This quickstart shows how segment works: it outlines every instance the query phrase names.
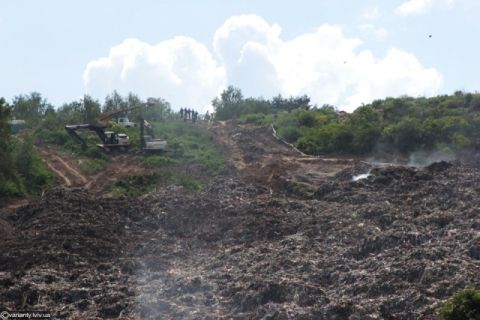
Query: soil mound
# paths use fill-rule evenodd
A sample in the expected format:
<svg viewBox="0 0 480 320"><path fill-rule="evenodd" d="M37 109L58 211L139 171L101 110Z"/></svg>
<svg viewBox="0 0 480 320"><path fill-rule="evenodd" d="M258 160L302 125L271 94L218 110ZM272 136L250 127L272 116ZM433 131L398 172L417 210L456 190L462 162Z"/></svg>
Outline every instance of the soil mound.
<svg viewBox="0 0 480 320"><path fill-rule="evenodd" d="M11 235L3 240L0 253L0 308L8 310L47 310L59 318L180 319L434 319L437 304L458 290L468 286L479 286L480 256L479 169L458 163L436 163L425 168L393 167L378 168L363 164L350 167L318 185L310 198L289 197L284 194L272 193L269 186L247 183L234 176L218 176L196 194L176 185L159 189L137 199L104 199L79 189L55 188L37 202L18 209L4 220L11 228Z"/></svg>

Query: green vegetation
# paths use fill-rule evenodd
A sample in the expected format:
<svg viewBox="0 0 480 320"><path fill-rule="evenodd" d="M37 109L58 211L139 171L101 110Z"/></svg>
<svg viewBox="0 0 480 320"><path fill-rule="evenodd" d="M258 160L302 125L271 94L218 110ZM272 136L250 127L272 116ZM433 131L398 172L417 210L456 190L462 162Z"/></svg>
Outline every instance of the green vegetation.
<svg viewBox="0 0 480 320"><path fill-rule="evenodd" d="M440 307L439 312L440 319L445 320L480 320L480 291L473 288L469 288L460 291L454 294L452 298L445 303Z"/></svg>
<svg viewBox="0 0 480 320"><path fill-rule="evenodd" d="M206 129L180 119L171 109L169 103L160 98L148 99L148 104L133 93L123 97L116 92L107 96L103 104L87 95L80 100L67 103L56 109L37 93L15 97L10 107L2 98L0 105L0 181L0 195L16 195L37 191L51 183L51 178L32 146L36 143L51 144L84 159L84 171L88 173L100 172L105 166L106 156L96 146L100 141L96 134L90 131L77 131L87 143L87 148L83 150L68 134L63 127L67 124L95 124L98 116L123 109L130 109L120 114L138 125L141 119L146 119L153 125L156 136L168 140L169 151L162 155L143 157L144 164L151 171L149 178L134 178L121 182L117 187L118 194L130 194L134 187L139 185L146 190L160 184L175 182L194 189L201 185L202 179L220 173L224 168L224 160L212 142L212 137ZM351 113L340 112L331 105L316 106L311 104L308 96L285 98L279 95L269 100L262 98L244 98L240 89L230 86L220 96L212 101L216 121L233 119L239 123L262 125L273 124L281 137L305 152L311 154L341 153L354 154L406 154L437 151L449 154L460 153L480 148L480 94L457 92L453 94L427 98L400 97L374 101L370 104L361 106ZM126 128L110 120L107 130L128 134L131 142L131 152L140 154L140 128ZM26 120L27 131L32 135L21 142L11 138L8 120L15 118ZM35 181L27 186L24 181ZM21 160L23 154L29 155Z"/></svg>
<svg viewBox="0 0 480 320"><path fill-rule="evenodd" d="M262 125L273 123L281 137L297 146L302 151L312 154L335 153L368 154L377 152L407 154L420 150L428 151L441 150L447 153L455 153L479 147L480 125L480 94L456 92L452 95L445 95L429 98L417 98L405 97L377 100L367 105L362 105L350 114L339 112L332 106L326 105L321 107L311 106L308 97L302 97L285 99L279 96L270 100L250 98L245 99L239 89L229 87L221 96L213 101L216 120L234 119L241 123L252 123Z"/></svg>
<svg viewBox="0 0 480 320"><path fill-rule="evenodd" d="M102 171L106 168L107 162L105 159L86 159L81 161L81 170L85 173L90 174L94 174L98 173Z"/></svg>
<svg viewBox="0 0 480 320"><path fill-rule="evenodd" d="M0 170L0 196L12 196L38 192L52 183L53 178L33 147L34 144L46 144L53 145L66 152L74 154L82 160L82 171L88 174L94 174L106 169L107 157L96 145L101 142L95 132L87 130L76 131L86 142L87 148L83 149L65 130L66 124L97 124L97 118L101 115L123 109L130 109L118 115L122 117L128 117L130 121L136 123L137 127L129 128L121 126L112 119L108 124L106 130L118 133L126 133L131 140L130 153L137 154L149 172L145 175L139 176L133 175L119 182L115 187L114 195L136 195L147 191L157 186L173 183L182 185L193 190L198 190L205 179L221 172L224 167L224 160L213 144L211 135L207 130L191 123L182 121L171 109L169 103L160 98L149 98L148 103L133 94L123 97L116 92L107 96L103 104L87 95L79 100L64 104L55 110L38 92L15 97L10 107L4 100L0 100ZM155 136L168 140L169 151L161 155L144 155L141 151L139 122L146 118L154 127ZM25 137L23 141L11 137L8 121L14 117L25 120L27 129L22 133Z"/></svg>
<svg viewBox="0 0 480 320"><path fill-rule="evenodd" d="M33 145L33 138L29 135L25 135L22 141L16 138L12 138L10 134L10 128L8 121L11 115L11 110L3 98L0 98L0 198L20 196L26 194L36 194L53 183L53 177L49 172L45 165L41 160Z"/></svg>
<svg viewBox="0 0 480 320"><path fill-rule="evenodd" d="M169 152L165 155L186 167L196 165L200 165L203 169L205 174L212 175L219 173L224 167L224 161L223 157L214 145L212 136L210 132L204 128L195 125L190 123L179 120L173 120L166 122L158 122L153 124L157 136L167 140L169 145Z"/></svg>
<svg viewBox="0 0 480 320"><path fill-rule="evenodd" d="M106 114L119 110L137 108L122 113L121 117L128 117L130 121L138 125L141 119L147 119L150 121L161 121L166 118L172 118L174 115L170 108L170 104L161 98L153 99L149 99L148 105L137 96L133 94L123 97L114 91L112 94L107 96L103 105L86 94L83 99L62 105L58 110L51 110L48 112L44 112L33 128L35 137L37 143L46 143L56 145L60 147L65 151L84 157L98 159L104 158L103 154L96 146L100 141L98 137L94 132L86 130L78 130L77 134L81 136L86 142L88 146L86 150L82 150L79 144L70 137L64 128L66 124L97 124L96 118L102 114ZM112 119L108 123L106 131L111 131L119 133L126 133L130 138L132 151L140 151L140 134L138 126L135 128L126 128L118 124ZM37 117L36 111L34 116Z"/></svg>
<svg viewBox="0 0 480 320"><path fill-rule="evenodd" d="M174 120L166 122L158 122L152 123L157 136L167 140L169 146L169 150L163 154L143 156L143 163L150 173L144 175L136 175L128 177L116 183L113 192L114 196L136 196L152 190L156 187L172 184L180 185L190 190L196 191L200 189L203 183L211 177L221 173L225 166L223 157L214 145L212 137L209 131L192 123L179 120Z"/></svg>

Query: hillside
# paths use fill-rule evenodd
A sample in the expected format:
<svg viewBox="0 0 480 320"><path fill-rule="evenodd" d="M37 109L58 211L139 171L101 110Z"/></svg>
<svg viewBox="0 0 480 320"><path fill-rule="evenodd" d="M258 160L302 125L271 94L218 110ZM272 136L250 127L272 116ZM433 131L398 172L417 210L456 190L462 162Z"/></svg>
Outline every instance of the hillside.
<svg viewBox="0 0 480 320"><path fill-rule="evenodd" d="M48 310L58 317L78 319L157 319L434 319L438 303L466 286L480 286L480 223L477 182L480 177L479 168L456 162L439 162L423 168L370 163L360 158L303 155L274 137L270 127L240 126L230 122L215 124L210 128L214 141L226 158L227 170L205 182L200 192L173 185L160 187L140 197L122 198L105 198L84 188L57 187L25 206L2 212L2 250L0 254L0 308L9 310L20 309ZM367 173L367 178L352 182L352 177Z"/></svg>

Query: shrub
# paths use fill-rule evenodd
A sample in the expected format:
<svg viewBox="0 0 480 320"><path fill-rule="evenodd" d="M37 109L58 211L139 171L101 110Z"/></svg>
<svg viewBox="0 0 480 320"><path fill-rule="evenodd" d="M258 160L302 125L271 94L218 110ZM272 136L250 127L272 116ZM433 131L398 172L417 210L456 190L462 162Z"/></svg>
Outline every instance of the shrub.
<svg viewBox="0 0 480 320"><path fill-rule="evenodd" d="M279 127L278 129L278 133L280 137L291 143L292 143L296 142L301 135L299 130L298 127L294 126L289 126L285 127Z"/></svg>
<svg viewBox="0 0 480 320"><path fill-rule="evenodd" d="M251 114L244 114L239 117L238 120L239 123L250 123L258 125L268 125L273 122L274 116L270 114L271 115L269 115L262 113L255 113Z"/></svg>
<svg viewBox="0 0 480 320"><path fill-rule="evenodd" d="M316 117L314 113L312 112L306 111L302 111L299 115L298 122L300 126L312 127L315 125L316 121Z"/></svg>
<svg viewBox="0 0 480 320"><path fill-rule="evenodd" d="M18 178L17 181L2 179L0 179L0 199L4 197L6 198L23 196L24 192L24 191L19 183Z"/></svg>
<svg viewBox="0 0 480 320"><path fill-rule="evenodd" d="M454 294L452 298L446 302L440 307L439 312L440 319L445 320L480 320L480 291L473 288L468 288L458 292Z"/></svg>
<svg viewBox="0 0 480 320"><path fill-rule="evenodd" d="M143 162L148 167L152 168L156 168L170 165L178 163L177 162L177 161L168 157L160 156L150 156L146 158L145 158Z"/></svg>
<svg viewBox="0 0 480 320"><path fill-rule="evenodd" d="M82 170L83 171L88 174L94 174L103 171L106 167L107 162L103 159L87 159L85 160L84 160L81 166Z"/></svg>

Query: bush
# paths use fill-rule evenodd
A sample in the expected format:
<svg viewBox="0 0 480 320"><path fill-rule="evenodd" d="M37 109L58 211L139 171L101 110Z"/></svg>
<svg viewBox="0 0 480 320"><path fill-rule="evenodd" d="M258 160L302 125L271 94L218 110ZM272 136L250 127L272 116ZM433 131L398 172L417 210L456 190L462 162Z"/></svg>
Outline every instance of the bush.
<svg viewBox="0 0 480 320"><path fill-rule="evenodd" d="M289 126L285 127L279 127L278 129L278 133L280 137L291 143L295 143L299 138L301 135L299 130L298 127L292 126Z"/></svg>
<svg viewBox="0 0 480 320"><path fill-rule="evenodd" d="M28 135L26 135L23 142L17 140L12 143L12 152L14 163L14 169L19 181L15 189L17 193L23 190L29 193L37 193L50 185L53 181L53 176L33 146L32 137ZM13 184L10 184L8 189L13 190L12 188Z"/></svg>
<svg viewBox="0 0 480 320"><path fill-rule="evenodd" d="M150 156L146 158L145 158L143 162L147 167L152 168L157 168L165 166L172 165L177 163L177 161L168 157L160 156Z"/></svg>
<svg viewBox="0 0 480 320"><path fill-rule="evenodd" d="M96 159L105 159L105 157L106 157L104 153L100 148L95 145L88 145L86 149L81 151L80 153L85 156L89 158Z"/></svg>
<svg viewBox="0 0 480 320"><path fill-rule="evenodd" d="M298 122L300 126L312 127L315 125L316 121L316 117L314 113L312 112L306 111L304 111L299 114Z"/></svg>
<svg viewBox="0 0 480 320"><path fill-rule="evenodd" d="M452 298L446 302L440 307L439 312L440 319L445 320L480 320L480 290L472 288L468 288L460 291L454 294Z"/></svg>
<svg viewBox="0 0 480 320"><path fill-rule="evenodd" d="M24 191L18 181L8 180L4 179L0 179L0 199L6 197L4 198L18 197L24 195Z"/></svg>
<svg viewBox="0 0 480 320"><path fill-rule="evenodd" d="M239 123L250 123L263 126L271 124L273 122L274 116L270 114L271 115L269 115L262 113L255 113L251 114L244 114L239 117L238 120Z"/></svg>
<svg viewBox="0 0 480 320"><path fill-rule="evenodd" d="M106 167L107 162L103 159L85 159L87 160L83 160L81 167L84 172L88 174L94 174L103 171Z"/></svg>

